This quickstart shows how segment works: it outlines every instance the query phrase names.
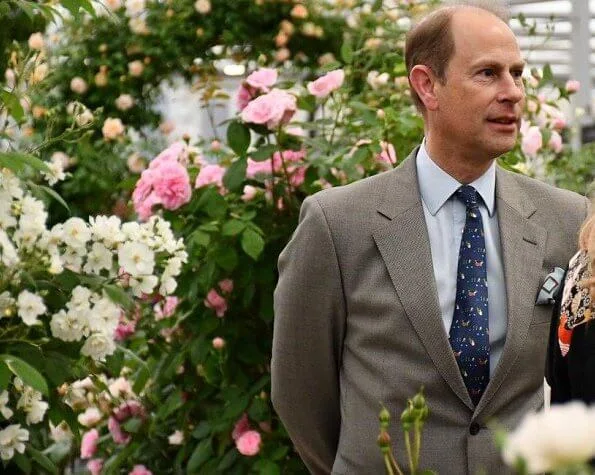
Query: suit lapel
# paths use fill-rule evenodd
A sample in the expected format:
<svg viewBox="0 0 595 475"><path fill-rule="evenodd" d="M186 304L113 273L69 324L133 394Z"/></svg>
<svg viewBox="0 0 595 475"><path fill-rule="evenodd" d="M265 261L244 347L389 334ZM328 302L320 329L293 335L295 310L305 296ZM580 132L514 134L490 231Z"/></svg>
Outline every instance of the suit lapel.
<svg viewBox="0 0 595 475"><path fill-rule="evenodd" d="M507 172L497 168L496 183L496 200L507 295L507 312L508 318L506 340L502 355L485 392L477 407L476 411L477 415L489 404L509 373L516 359L523 350L523 343L526 337L532 317L538 282L543 261L547 234L544 228L530 221L531 217L537 209L518 186L513 176Z"/></svg>
<svg viewBox="0 0 595 475"><path fill-rule="evenodd" d="M473 406L462 378L445 331L440 309L431 256L431 249L418 186L415 160L417 148L400 167L390 173L392 181L378 207L378 211L387 220L373 232L374 239L387 268L393 284L406 313L432 361L446 382L464 403L472 410Z"/></svg>

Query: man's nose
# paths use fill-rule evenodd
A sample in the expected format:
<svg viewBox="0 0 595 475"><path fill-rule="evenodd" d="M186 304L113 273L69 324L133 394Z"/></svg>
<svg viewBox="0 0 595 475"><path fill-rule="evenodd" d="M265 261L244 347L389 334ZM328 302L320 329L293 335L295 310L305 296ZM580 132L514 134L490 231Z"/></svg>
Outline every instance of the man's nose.
<svg viewBox="0 0 595 475"><path fill-rule="evenodd" d="M521 78L515 78L512 74L507 74L502 78L501 91L499 92L498 99L499 102L505 102L518 103L525 97L525 93L523 84Z"/></svg>

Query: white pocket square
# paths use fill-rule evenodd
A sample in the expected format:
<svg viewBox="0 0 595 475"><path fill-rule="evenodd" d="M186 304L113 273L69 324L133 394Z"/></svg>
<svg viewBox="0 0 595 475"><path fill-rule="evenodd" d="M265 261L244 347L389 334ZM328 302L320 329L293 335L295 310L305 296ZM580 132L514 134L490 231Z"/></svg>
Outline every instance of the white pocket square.
<svg viewBox="0 0 595 475"><path fill-rule="evenodd" d="M555 267L553 271L547 275L541 288L539 291L535 304L538 305L546 305L554 303L558 294L560 291L563 283L562 281L565 272L563 268Z"/></svg>

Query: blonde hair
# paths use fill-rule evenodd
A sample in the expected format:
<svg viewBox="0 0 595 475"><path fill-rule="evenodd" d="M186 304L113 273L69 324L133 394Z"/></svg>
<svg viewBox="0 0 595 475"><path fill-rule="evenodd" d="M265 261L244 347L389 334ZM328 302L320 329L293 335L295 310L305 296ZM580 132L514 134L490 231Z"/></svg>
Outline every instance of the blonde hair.
<svg viewBox="0 0 595 475"><path fill-rule="evenodd" d="M588 253L589 261L589 274L591 277L581 282L581 285L590 287L591 307L595 309L595 275L593 271L595 268L595 202L592 208L593 210L591 214L582 225L579 235L579 248Z"/></svg>

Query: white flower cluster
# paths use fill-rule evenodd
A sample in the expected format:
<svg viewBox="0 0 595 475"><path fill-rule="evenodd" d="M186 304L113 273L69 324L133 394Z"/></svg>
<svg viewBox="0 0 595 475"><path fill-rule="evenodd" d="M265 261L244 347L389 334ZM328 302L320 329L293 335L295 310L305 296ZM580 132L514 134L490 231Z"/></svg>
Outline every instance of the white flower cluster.
<svg viewBox="0 0 595 475"><path fill-rule="evenodd" d="M0 273L5 277L17 279L19 269L47 270L50 274L60 274L66 269L76 273L97 276L117 282L138 297L158 292L163 296L173 293L177 285L176 279L187 256L182 239L175 239L169 223L156 216L144 223L129 222L123 223L115 216L98 216L87 221L74 217L49 229L45 228L47 215L42 202L24 192L17 178L8 171L0 171ZM120 310L105 293L101 295L83 286L77 286L66 307L53 315L50 325L53 336L65 341L80 341L85 338L81 353L100 361L115 350L113 335L120 319ZM28 326L39 324L38 317L46 313L47 309L41 296L23 289L16 298L7 291L0 292L0 318L8 316L15 306L23 323Z"/></svg>
<svg viewBox="0 0 595 475"><path fill-rule="evenodd" d="M22 410L26 415L26 423L29 425L38 423L42 421L48 408L48 403L42 400L42 394L34 389L24 384L20 378L15 377L13 383L18 399L16 405L16 409ZM9 460L13 457L15 452L23 453L25 449L25 442L29 440L29 430L22 428L20 424L11 424L0 431L0 458L3 460ZM6 421L10 420L14 414L14 411L8 407L10 400L10 394L7 390L3 390L0 394L0 413Z"/></svg>
<svg viewBox="0 0 595 475"><path fill-rule="evenodd" d="M89 356L96 360L102 360L115 351L115 346L113 335L119 321L121 309L105 295L100 295L83 286L78 286L73 290L71 299L66 305L66 309L61 310L53 315L50 324L52 335L64 341L80 341L83 337L87 339L80 351L84 355Z"/></svg>

